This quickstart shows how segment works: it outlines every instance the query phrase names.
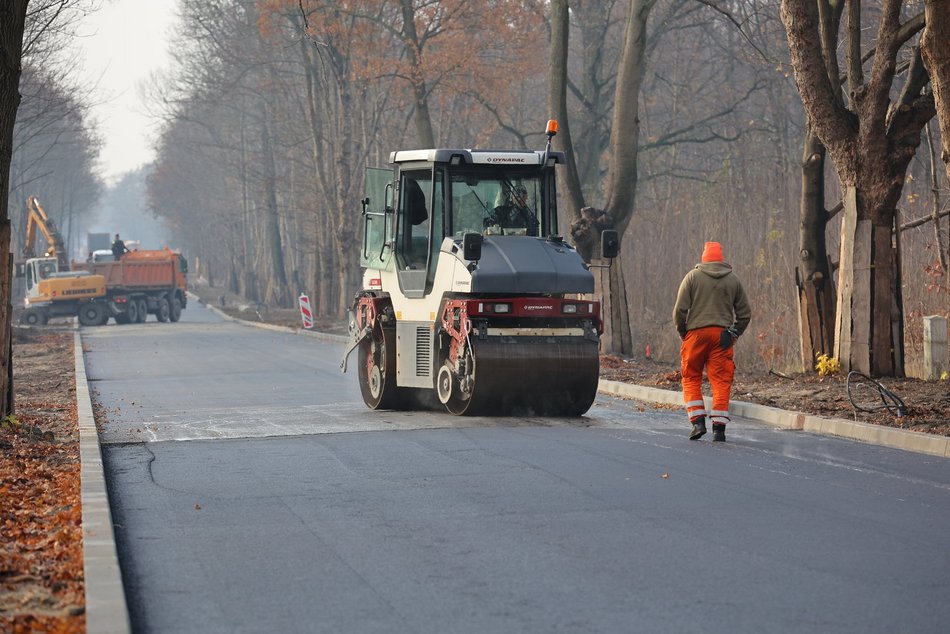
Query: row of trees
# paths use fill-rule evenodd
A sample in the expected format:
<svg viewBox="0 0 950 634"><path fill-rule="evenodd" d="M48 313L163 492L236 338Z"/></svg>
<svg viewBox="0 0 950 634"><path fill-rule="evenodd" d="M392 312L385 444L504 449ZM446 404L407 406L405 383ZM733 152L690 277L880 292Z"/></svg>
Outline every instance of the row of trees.
<svg viewBox="0 0 950 634"><path fill-rule="evenodd" d="M845 363L881 374L898 373L913 352L916 325L903 314L946 312L945 176L936 165L947 136L947 0L884 1L868 7L855 0L783 0L780 6L755 0L323 0L209 0L182 4L175 72L152 88L164 123L148 185L151 204L189 256L201 259L201 273L257 301L289 307L298 291L311 294L321 315L341 316L358 285L359 204L364 165L384 165L392 149L433 146L540 148L544 120L553 115L562 123L556 143L571 158L561 180L562 229L592 258L600 230L617 227L624 235L622 259L602 282L610 310L608 349L630 355L648 348L657 356L674 357L677 343L668 314L679 278L694 264L705 240L721 240L755 301L754 343L740 348L740 361L785 368L832 346ZM85 99L54 59L73 2L13 0L0 6L0 176L0 203L11 206L0 218L0 243L9 248L24 194L42 191L45 201L78 221L99 192L91 170L98 146L82 107ZM0 326L9 332L8 302ZM800 303L803 321L788 306Z"/></svg>
<svg viewBox="0 0 950 634"><path fill-rule="evenodd" d="M359 205L364 165L383 165L392 149L439 146L540 147L544 119L554 115L562 124L556 143L570 158L561 180L562 230L590 257L603 228L617 228L625 235L621 263L602 281L611 314L608 347L617 352L674 355L676 342L668 312L680 277L696 261L704 240L719 239L755 298L754 346L743 346L744 361L791 367L819 352L836 353L846 364L884 374L903 371L902 326L912 342L916 326L899 309L909 303L913 314L946 311L946 301L931 289L946 289L946 233L935 197L929 152L918 152L922 130L937 110L925 65L925 10L946 0L865 6L844 0L787 0L780 5L752 0L499 0L491 2L388 0L216 0L183 7L177 71L162 84L166 122L149 191L155 210L175 227L186 251L201 258L206 274L257 301L290 306L297 291L315 295L318 314L341 316L358 284ZM893 235L904 237L899 258L891 246ZM837 178L824 165L825 152L831 156ZM929 137L937 148L941 137L934 125ZM847 284L834 286L838 265ZM788 308L801 304L804 323Z"/></svg>
<svg viewBox="0 0 950 634"><path fill-rule="evenodd" d="M91 124L88 109L91 100L73 75L74 64L63 55L74 28L85 12L94 7L94 0L11 0L0 3L0 262L5 262L7 274L0 278L0 388L0 414L12 412L12 368L10 364L10 337L12 314L11 280L13 255L22 248L25 235L26 199L33 195L38 196L48 211L54 211L66 244L75 243L83 218L88 217L101 189L101 183L94 170L100 144Z"/></svg>
<svg viewBox="0 0 950 634"><path fill-rule="evenodd" d="M496 2L493 11L475 2L414 3L407 0L384 2L255 2L251 0L218 0L183 7L177 73L162 87L162 101L170 105L150 189L156 212L178 229L186 249L201 258L210 274L250 299L289 306L298 290L310 290L322 315L341 315L357 286L358 209L364 165L384 163L390 150L411 145L494 143L499 137L523 147L529 138L519 131L535 128L534 140L544 131L529 97L544 88L544 33L542 2Z"/></svg>

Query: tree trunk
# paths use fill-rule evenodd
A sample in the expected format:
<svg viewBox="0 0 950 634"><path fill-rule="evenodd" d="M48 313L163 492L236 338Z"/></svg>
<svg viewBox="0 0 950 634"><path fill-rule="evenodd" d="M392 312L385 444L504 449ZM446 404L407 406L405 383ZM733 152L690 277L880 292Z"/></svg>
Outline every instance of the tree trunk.
<svg viewBox="0 0 950 634"><path fill-rule="evenodd" d="M787 32L791 62L809 125L834 161L839 180L846 193L845 215L843 220L838 295L835 351L843 367L886 376L903 375L900 333L895 334L892 324L903 322L892 243L896 206L900 199L906 170L920 142L920 132L933 113L933 98L924 91L926 76L920 68L920 54L915 50L898 99L892 102L898 52L921 25L919 18L900 23L901 0L884 0L880 11L878 37L869 79L865 82L855 62L861 52L857 38L861 31L858 11L849 12L849 80L851 88L851 111L845 108L838 96L839 80L824 58L819 35L831 17L815 0L781 0L781 17Z"/></svg>
<svg viewBox="0 0 950 634"><path fill-rule="evenodd" d="M413 6L413 0L401 0L401 4L403 23L403 41L411 64L411 83L414 102L414 116L420 147L425 148L435 148L434 136L428 104L428 93L422 69L421 49L415 23L415 10Z"/></svg>
<svg viewBox="0 0 950 634"><path fill-rule="evenodd" d="M280 233L276 186L276 167L273 143L268 122L268 110L265 105L262 109L261 134L262 149L265 173L264 180L264 230L265 238L263 247L267 252L270 272L266 277L266 285L264 299L265 303L288 308L291 304L288 288L283 249L282 238Z"/></svg>
<svg viewBox="0 0 950 634"><path fill-rule="evenodd" d="M625 28L624 44L619 62L609 157L610 170L607 178L606 201L606 210L613 220L613 226L622 237L634 213L637 181L639 130L639 96L644 70L647 21L655 0L631 0ZM625 291L622 287L623 276L619 257L611 270L611 315L617 315L621 310L624 315L619 323L613 323L607 351L623 354L632 354L631 341ZM615 281L621 285L615 287Z"/></svg>
<svg viewBox="0 0 950 634"><path fill-rule="evenodd" d="M815 134L808 129L804 145L802 168L802 184L800 214L800 263L797 277L801 334L802 365L805 371L813 368L818 355L831 355L833 351L835 316L835 290L830 270L826 242L826 230L829 216L825 206L824 182L825 176L825 149Z"/></svg>
<svg viewBox="0 0 950 634"><path fill-rule="evenodd" d="M632 341L631 327L623 268L623 256L619 254L608 270L609 286L609 294L605 294L606 304L605 309L609 317L610 330L606 334L612 347L606 351L616 351L629 356L634 353Z"/></svg>
<svg viewBox="0 0 950 634"><path fill-rule="evenodd" d="M20 101L19 84L21 69L22 43L28 0L6 0L0 4L0 263L7 264L1 273L0 292L0 417L10 414L14 411L12 367L11 326L12 309L10 292L12 271L11 260L11 227L8 210L10 169L13 149L13 132Z"/></svg>
<svg viewBox="0 0 950 634"><path fill-rule="evenodd" d="M551 114L559 123L559 131L554 140L554 147L565 152L566 163L558 181L558 192L566 207L560 215L564 222L562 226L567 227L580 218L580 211L585 205L583 193L578 173L567 107L568 60L569 42L569 13L567 0L553 0L551 4L551 45L549 91L548 103Z"/></svg>
<svg viewBox="0 0 950 634"><path fill-rule="evenodd" d="M935 101L943 148L941 156L946 170L948 181L950 181L950 44L950 0L925 0L925 14L926 26L921 36L920 43L923 60L929 76Z"/></svg>

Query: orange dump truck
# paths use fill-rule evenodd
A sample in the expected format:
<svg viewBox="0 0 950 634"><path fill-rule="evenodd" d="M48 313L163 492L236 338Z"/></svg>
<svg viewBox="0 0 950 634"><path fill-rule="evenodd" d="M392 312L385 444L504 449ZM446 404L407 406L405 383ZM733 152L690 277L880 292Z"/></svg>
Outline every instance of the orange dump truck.
<svg viewBox="0 0 950 634"><path fill-rule="evenodd" d="M177 322L187 302L187 261L179 254L166 248L161 250L139 250L128 252L118 261L102 261L98 257L86 262L73 262L73 269L86 271L94 276L102 276L105 283L105 296L86 304L102 304L105 315L92 320L93 314L87 315L90 319L83 319L82 309L79 314L80 321L104 323L111 317L121 324L144 322L149 314L154 314L159 321ZM87 312L98 312L97 308L87 308Z"/></svg>

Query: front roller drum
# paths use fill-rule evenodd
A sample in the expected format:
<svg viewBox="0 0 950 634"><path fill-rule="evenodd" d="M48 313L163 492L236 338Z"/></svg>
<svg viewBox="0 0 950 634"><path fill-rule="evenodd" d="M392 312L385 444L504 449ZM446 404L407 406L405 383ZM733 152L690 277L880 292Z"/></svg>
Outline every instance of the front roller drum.
<svg viewBox="0 0 950 634"><path fill-rule="evenodd" d="M599 377L599 356L597 342L579 338L552 342L549 338L535 341L473 341L474 363L468 354L463 362L463 373L446 364L439 371L436 385L440 401L454 415L480 415L505 414L559 416L580 416L590 408L596 396Z"/></svg>

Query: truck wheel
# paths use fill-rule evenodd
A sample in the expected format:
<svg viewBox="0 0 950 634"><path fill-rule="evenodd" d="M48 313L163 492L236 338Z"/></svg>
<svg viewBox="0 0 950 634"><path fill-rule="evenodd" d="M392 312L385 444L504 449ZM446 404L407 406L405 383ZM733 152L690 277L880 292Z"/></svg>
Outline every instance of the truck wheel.
<svg viewBox="0 0 950 634"><path fill-rule="evenodd" d="M32 326L37 325L47 325L48 317L44 311L33 308L26 310L20 318L21 323Z"/></svg>
<svg viewBox="0 0 950 634"><path fill-rule="evenodd" d="M117 324L126 324L130 323L127 313L120 313L115 315L115 320Z"/></svg>
<svg viewBox="0 0 950 634"><path fill-rule="evenodd" d="M170 308L169 303L167 298L163 296L158 301L158 306L156 312L156 317L159 322L166 322L169 320Z"/></svg>
<svg viewBox="0 0 950 634"><path fill-rule="evenodd" d="M148 312L148 308L147 301L143 298L137 301L138 309L138 323L143 323L147 320Z"/></svg>
<svg viewBox="0 0 950 634"><path fill-rule="evenodd" d="M95 326L104 324L109 319L104 306L98 303L87 303L80 306L78 313L78 318L81 325L86 326Z"/></svg>
<svg viewBox="0 0 950 634"><path fill-rule="evenodd" d="M180 299L176 297L171 299L170 308L169 319L173 322L178 322L180 318L182 308Z"/></svg>
<svg viewBox="0 0 950 634"><path fill-rule="evenodd" d="M138 302L133 299L129 299L126 304L126 311L127 323L138 323Z"/></svg>

